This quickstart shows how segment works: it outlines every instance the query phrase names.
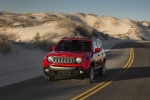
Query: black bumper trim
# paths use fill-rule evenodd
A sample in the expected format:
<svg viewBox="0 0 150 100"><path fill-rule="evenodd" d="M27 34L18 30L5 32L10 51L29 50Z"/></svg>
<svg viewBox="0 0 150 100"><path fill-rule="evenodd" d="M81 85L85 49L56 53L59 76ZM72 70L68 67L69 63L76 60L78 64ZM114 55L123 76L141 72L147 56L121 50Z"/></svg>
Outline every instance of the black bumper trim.
<svg viewBox="0 0 150 100"><path fill-rule="evenodd" d="M87 70L86 70L82 67L66 67L52 66L47 66L49 67L45 67L44 70L45 75L54 76L70 76L68 77L73 76L74 77L81 76L85 77L86 74L87 76ZM49 72L45 72L45 69L49 69ZM79 72L81 71L84 73Z"/></svg>

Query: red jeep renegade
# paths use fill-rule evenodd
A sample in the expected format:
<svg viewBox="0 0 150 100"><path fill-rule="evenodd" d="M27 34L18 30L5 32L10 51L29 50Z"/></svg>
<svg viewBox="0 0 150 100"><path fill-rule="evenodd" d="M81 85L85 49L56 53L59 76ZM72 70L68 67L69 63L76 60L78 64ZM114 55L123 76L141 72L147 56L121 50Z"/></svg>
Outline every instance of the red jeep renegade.
<svg viewBox="0 0 150 100"><path fill-rule="evenodd" d="M77 76L84 78L86 82L90 83L93 82L95 73L97 71L100 76L103 76L105 73L106 68L105 67L106 59L106 55L102 46L102 44L100 40L98 38L94 37L90 39L88 38L73 38L75 37L68 38L64 37L66 38L61 39L56 46L52 46L52 50L54 51L49 52L44 58L43 63L44 75L45 79L52 80L57 76L67 76L79 77Z"/></svg>

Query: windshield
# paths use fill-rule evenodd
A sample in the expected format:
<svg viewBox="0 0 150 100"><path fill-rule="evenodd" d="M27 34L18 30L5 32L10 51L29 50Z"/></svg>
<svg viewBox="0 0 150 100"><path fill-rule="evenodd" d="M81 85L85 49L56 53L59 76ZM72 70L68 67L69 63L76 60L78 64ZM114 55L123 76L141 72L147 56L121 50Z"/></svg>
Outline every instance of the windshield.
<svg viewBox="0 0 150 100"><path fill-rule="evenodd" d="M64 40L60 41L58 45L57 45L55 50L60 51L75 51L88 52L90 51L90 42L88 41L74 40Z"/></svg>

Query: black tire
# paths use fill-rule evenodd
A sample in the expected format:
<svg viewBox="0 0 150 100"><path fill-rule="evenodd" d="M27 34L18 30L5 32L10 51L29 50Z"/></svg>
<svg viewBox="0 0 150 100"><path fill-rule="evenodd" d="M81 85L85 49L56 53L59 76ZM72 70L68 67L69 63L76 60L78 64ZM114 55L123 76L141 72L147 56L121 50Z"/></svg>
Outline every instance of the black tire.
<svg viewBox="0 0 150 100"><path fill-rule="evenodd" d="M99 76L104 76L106 72L106 68L105 63L103 65L98 71Z"/></svg>
<svg viewBox="0 0 150 100"><path fill-rule="evenodd" d="M85 79L85 81L88 85L89 84L94 82L94 70L93 66L90 66L89 73L88 71L88 75Z"/></svg>
<svg viewBox="0 0 150 100"><path fill-rule="evenodd" d="M52 81L54 80L54 76L50 76L44 75L45 80Z"/></svg>

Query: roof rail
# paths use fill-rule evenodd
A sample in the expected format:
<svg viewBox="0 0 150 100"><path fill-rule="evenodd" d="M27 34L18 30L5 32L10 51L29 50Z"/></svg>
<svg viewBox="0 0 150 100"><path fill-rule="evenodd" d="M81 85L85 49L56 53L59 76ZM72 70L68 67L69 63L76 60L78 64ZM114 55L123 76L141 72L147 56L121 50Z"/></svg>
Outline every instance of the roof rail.
<svg viewBox="0 0 150 100"><path fill-rule="evenodd" d="M91 37L93 38L85 37L64 37L61 39L73 38L79 38L83 39L81 38L86 39L99 39L96 37Z"/></svg>
<svg viewBox="0 0 150 100"><path fill-rule="evenodd" d="M96 37L91 37L91 39L99 39Z"/></svg>
<svg viewBox="0 0 150 100"><path fill-rule="evenodd" d="M61 39L70 38L89 38L87 37L64 37Z"/></svg>
<svg viewBox="0 0 150 100"><path fill-rule="evenodd" d="M61 38L64 39L68 37L66 37Z"/></svg>

